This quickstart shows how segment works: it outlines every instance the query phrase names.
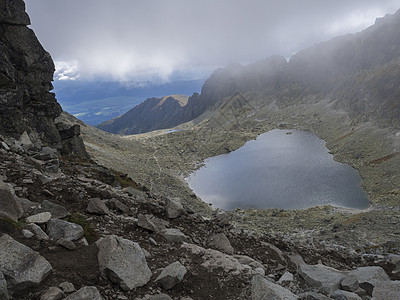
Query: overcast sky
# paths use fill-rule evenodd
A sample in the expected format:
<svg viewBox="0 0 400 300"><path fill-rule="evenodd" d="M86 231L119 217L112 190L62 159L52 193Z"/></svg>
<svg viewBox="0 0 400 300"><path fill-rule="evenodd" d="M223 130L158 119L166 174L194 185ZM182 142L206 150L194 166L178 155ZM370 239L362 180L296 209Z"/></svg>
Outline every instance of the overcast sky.
<svg viewBox="0 0 400 300"><path fill-rule="evenodd" d="M174 73L194 78L205 74L216 67L235 61L246 64L276 54L289 58L294 53L304 48L338 35L357 32L373 24L376 18L400 9L400 0L218 0L25 0L32 27L45 49L49 51L56 63L58 70L57 77L63 79L72 78L80 74L81 78L96 76L112 79L136 82L146 80L168 80Z"/></svg>

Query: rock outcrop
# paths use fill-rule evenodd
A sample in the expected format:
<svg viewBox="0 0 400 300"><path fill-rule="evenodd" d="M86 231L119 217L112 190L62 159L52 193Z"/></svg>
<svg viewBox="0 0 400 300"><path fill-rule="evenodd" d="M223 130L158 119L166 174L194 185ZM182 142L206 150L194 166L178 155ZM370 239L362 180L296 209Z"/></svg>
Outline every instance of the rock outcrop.
<svg viewBox="0 0 400 300"><path fill-rule="evenodd" d="M53 120L61 113L61 107L56 101L54 93L51 94L53 75L55 69L54 64L49 53L44 50L32 30L27 27L30 23L29 17L25 12L25 5L23 0L16 0L12 1L0 0L0 107L0 134L19 138L24 131L28 132L33 140L39 140L52 146L60 146L61 139Z"/></svg>

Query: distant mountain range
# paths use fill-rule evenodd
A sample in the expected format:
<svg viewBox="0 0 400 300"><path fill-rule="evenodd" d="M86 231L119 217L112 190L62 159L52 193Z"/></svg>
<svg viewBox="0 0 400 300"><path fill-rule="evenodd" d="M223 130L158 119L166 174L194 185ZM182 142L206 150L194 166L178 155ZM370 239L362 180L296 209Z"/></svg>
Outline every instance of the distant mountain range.
<svg viewBox="0 0 400 300"><path fill-rule="evenodd" d="M91 81L78 80L58 80L54 82L55 91L57 98L63 109L67 111L90 125L95 125L123 114L133 107L139 104L149 97L161 97L170 94L176 93L190 95L195 91L200 91L205 79L198 80L178 81L173 81L162 84L154 84L142 86L131 86L117 82Z"/></svg>
<svg viewBox="0 0 400 300"><path fill-rule="evenodd" d="M199 94L195 93L189 98L186 105L179 105L172 100L162 102L162 98L145 100L146 105L137 106L124 115L99 125L100 129L114 133L132 134L158 129L169 128L196 118L222 100L230 97L239 92L252 102L262 98L263 105L273 102L279 107L325 99L331 102L333 107L346 110L354 120L375 122L385 126L400 128L400 11L392 15L377 19L374 25L359 33L342 36L310 47L292 56L288 63L282 56L274 56L244 67L238 64L231 64L224 68L216 70L205 82ZM154 109L156 102L158 106Z"/></svg>

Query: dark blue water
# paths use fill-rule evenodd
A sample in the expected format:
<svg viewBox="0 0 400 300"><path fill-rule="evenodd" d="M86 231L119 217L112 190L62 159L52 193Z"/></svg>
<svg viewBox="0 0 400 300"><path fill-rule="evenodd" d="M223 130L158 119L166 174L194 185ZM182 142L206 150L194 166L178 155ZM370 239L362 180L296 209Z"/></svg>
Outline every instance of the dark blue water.
<svg viewBox="0 0 400 300"><path fill-rule="evenodd" d="M313 134L307 132L294 130L280 130L276 129L261 135L255 140L247 142L243 147L230 153L210 158L205 160L205 166L191 174L187 179L190 188L204 201L216 207L228 210L236 208L266 208L299 209L322 205L329 205L353 208L366 208L369 204L366 194L360 185L361 179L357 171L348 165L334 161L333 157L325 146L325 142Z"/></svg>

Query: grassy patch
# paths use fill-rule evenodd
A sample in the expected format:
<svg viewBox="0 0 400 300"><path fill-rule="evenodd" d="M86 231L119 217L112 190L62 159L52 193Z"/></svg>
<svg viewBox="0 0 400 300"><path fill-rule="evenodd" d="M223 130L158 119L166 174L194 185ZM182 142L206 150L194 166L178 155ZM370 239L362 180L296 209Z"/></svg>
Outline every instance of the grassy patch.
<svg viewBox="0 0 400 300"><path fill-rule="evenodd" d="M78 224L78 225L82 226L82 227L84 231L84 236L88 241L89 243L93 242L98 239L97 238L98 236L96 232L90 223L88 223L85 216L79 213L72 213L68 218L67 220L72 223Z"/></svg>

